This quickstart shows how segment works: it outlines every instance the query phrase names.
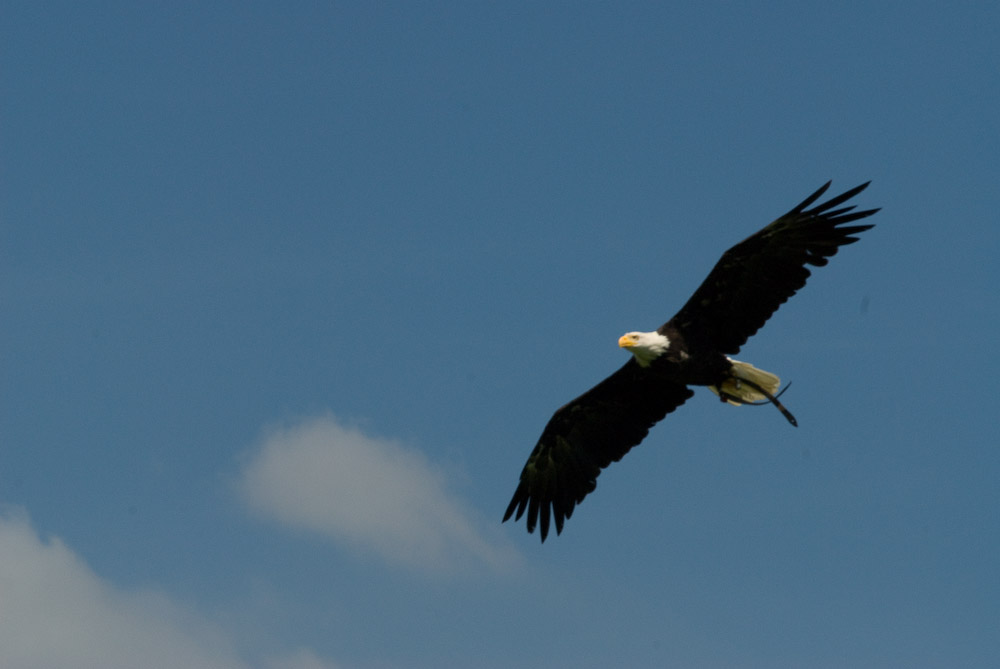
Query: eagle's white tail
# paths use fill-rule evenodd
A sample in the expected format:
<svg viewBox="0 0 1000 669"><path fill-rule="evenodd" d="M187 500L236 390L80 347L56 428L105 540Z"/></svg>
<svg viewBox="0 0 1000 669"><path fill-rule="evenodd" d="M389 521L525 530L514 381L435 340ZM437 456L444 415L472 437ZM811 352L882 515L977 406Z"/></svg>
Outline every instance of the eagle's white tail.
<svg viewBox="0 0 1000 669"><path fill-rule="evenodd" d="M762 388L773 396L777 394L780 384L780 378L773 374L759 369L747 363L728 358L732 364L731 375L721 385L721 390L727 397L726 402L737 406L743 403L767 400L766 396L750 385L741 383L741 380L745 380ZM718 395L720 394L720 388L713 386L709 386L710 390ZM728 399L729 397L736 398L736 400Z"/></svg>

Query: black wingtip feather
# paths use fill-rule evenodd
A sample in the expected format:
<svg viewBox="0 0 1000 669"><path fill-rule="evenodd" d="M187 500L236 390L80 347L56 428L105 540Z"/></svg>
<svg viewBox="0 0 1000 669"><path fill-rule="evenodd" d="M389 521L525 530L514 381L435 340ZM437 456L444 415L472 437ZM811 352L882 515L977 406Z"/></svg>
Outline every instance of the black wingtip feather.
<svg viewBox="0 0 1000 669"><path fill-rule="evenodd" d="M814 216L826 212L849 200L867 188L871 182L869 181L845 192L809 210L799 210L805 214ZM818 192L822 193L830 185L830 181ZM832 216L832 213L827 213L827 216Z"/></svg>
<svg viewBox="0 0 1000 669"><path fill-rule="evenodd" d="M814 202L826 192L832 184L832 180L830 180L809 196L788 213L801 213L810 205Z"/></svg>
<svg viewBox="0 0 1000 669"><path fill-rule="evenodd" d="M507 522L514 514L515 510L517 510L515 521L520 519L527 501L521 496L521 486L519 485L508 506L501 522Z"/></svg>
<svg viewBox="0 0 1000 669"><path fill-rule="evenodd" d="M543 543L549 532L551 505L547 502L543 502L540 510L541 512L540 517L541 539Z"/></svg>

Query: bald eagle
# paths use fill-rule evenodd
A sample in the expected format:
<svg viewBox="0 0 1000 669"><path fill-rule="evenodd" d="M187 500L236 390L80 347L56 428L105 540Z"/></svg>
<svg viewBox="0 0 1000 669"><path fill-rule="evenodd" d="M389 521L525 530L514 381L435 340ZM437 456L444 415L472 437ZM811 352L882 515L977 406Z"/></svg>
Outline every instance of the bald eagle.
<svg viewBox="0 0 1000 669"><path fill-rule="evenodd" d="M731 358L783 303L803 287L811 272L806 265L824 266L839 248L859 240L853 236L874 227L870 225L845 225L876 213L878 209L854 211L855 205L839 207L868 187L870 181L809 209L830 187L829 181L792 210L725 252L702 284L673 318L653 332L628 332L617 342L633 356L616 372L554 413L529 457L502 521L521 518L527 510L527 531L532 532L539 523L542 542L547 538L552 518L558 535L578 504L595 489L600 471L619 459L646 437L651 427L694 395L689 386L707 386L723 401L733 405L773 403L793 426L798 423L778 399L780 377Z"/></svg>

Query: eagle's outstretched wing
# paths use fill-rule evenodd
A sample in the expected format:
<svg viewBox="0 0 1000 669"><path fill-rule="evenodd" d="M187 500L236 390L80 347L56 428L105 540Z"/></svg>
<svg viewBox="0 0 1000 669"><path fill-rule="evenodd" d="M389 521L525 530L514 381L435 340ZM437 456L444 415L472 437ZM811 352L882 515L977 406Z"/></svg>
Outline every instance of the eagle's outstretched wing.
<svg viewBox="0 0 1000 669"><path fill-rule="evenodd" d="M758 232L726 251L708 276L680 311L658 331L664 333L675 327L690 344L724 353L735 354L751 335L756 333L776 310L802 287L810 275L807 265L823 266L842 246L857 242L856 234L871 229L872 225L844 225L875 214L879 209L854 211L854 206L838 207L865 189L870 181L807 210L829 187L828 182L799 205Z"/></svg>
<svg viewBox="0 0 1000 669"><path fill-rule="evenodd" d="M596 479L602 469L620 458L643 440L652 426L694 394L684 385L666 381L630 359L624 366L589 391L557 410L548 423L522 471L519 483L504 516L504 522L516 513L517 520L527 511L527 528L530 533L540 523L541 541L545 541L550 525L550 519L554 518L557 533L561 532L564 520L572 515L575 505L596 488Z"/></svg>

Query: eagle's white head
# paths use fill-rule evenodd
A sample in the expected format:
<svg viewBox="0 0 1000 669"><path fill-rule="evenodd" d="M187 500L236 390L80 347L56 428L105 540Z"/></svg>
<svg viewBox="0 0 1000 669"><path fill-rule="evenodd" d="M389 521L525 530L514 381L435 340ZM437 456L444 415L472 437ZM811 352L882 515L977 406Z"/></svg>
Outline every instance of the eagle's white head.
<svg viewBox="0 0 1000 669"><path fill-rule="evenodd" d="M670 339L656 331L652 332L630 332L621 336L618 342L620 347L629 350L635 357L639 365L645 367L669 349Z"/></svg>

